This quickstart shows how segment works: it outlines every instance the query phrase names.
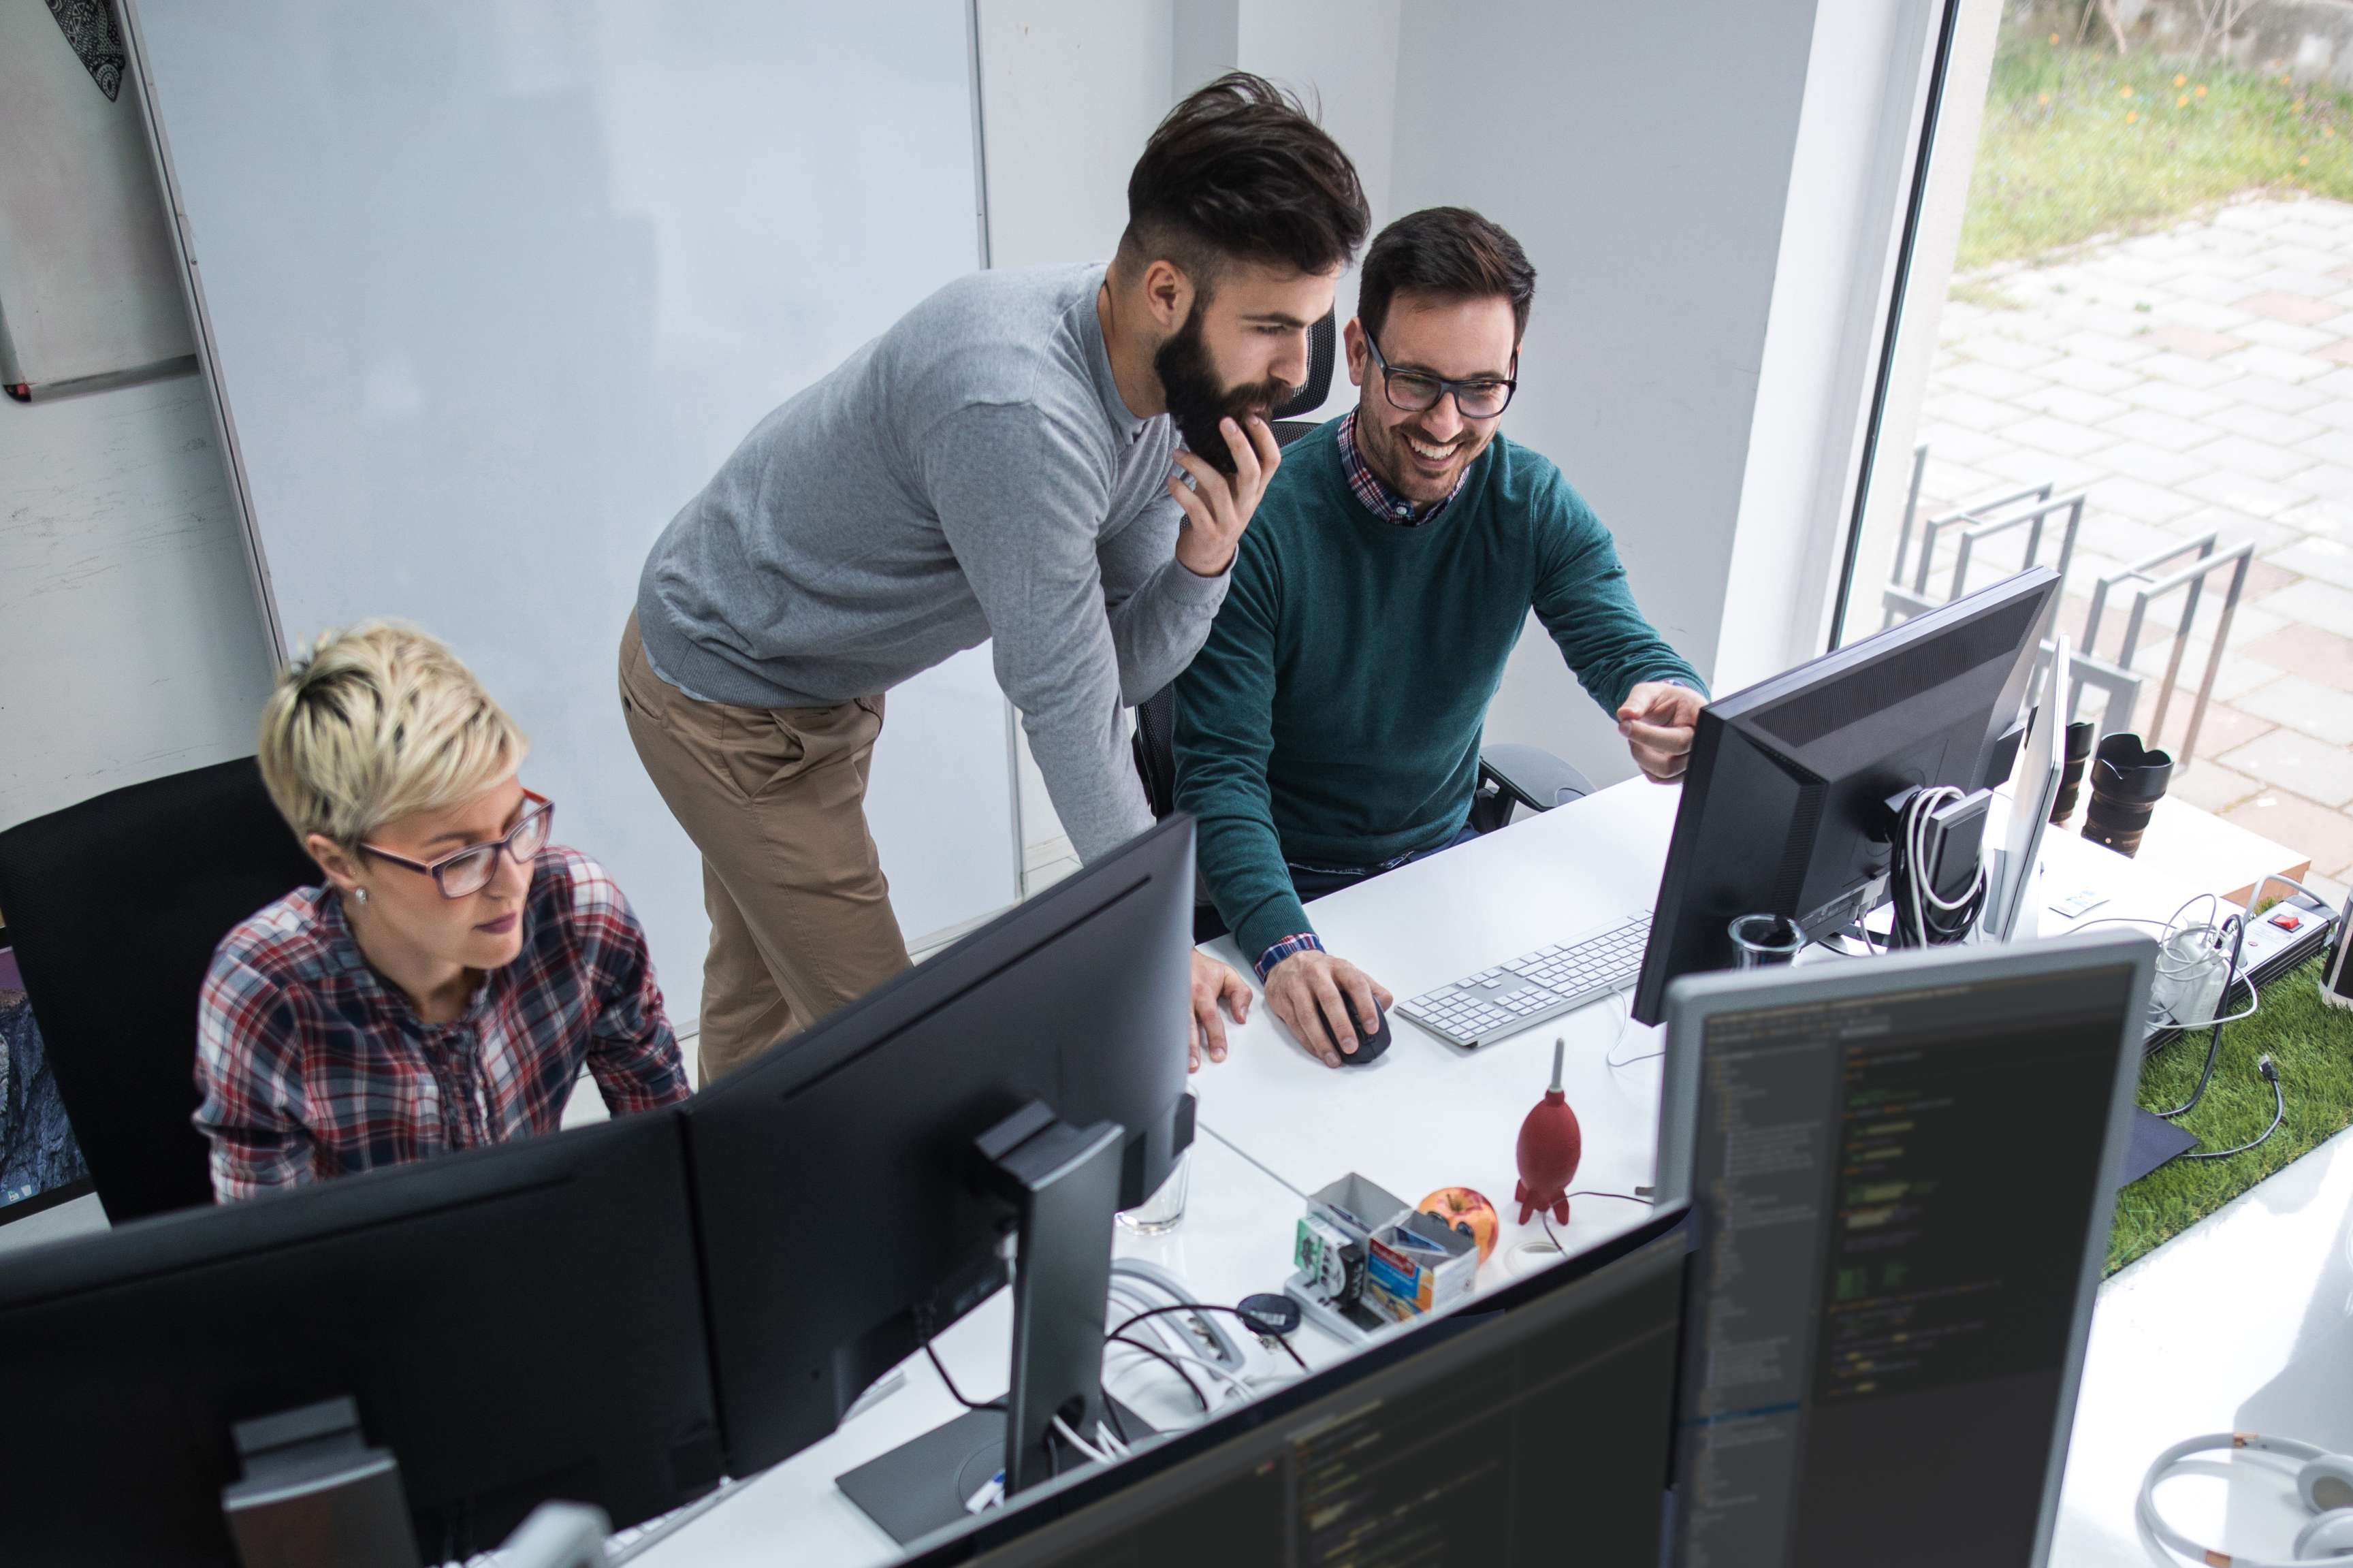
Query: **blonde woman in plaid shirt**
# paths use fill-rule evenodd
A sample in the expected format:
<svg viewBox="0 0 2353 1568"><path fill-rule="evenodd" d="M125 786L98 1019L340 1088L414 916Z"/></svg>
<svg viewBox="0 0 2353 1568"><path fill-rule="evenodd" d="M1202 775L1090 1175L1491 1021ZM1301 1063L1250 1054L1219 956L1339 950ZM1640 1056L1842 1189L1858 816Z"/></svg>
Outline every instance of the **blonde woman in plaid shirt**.
<svg viewBox="0 0 2353 1568"><path fill-rule="evenodd" d="M215 1194L222 1201L438 1152L552 1131L584 1066L616 1115L676 1102L689 1088L639 926L619 890L592 860L551 842L553 805L518 782L525 738L448 647L411 627L374 623L327 636L282 670L262 716L259 763L274 802L325 877L243 921L218 946L200 998L195 1125L209 1139Z"/></svg>

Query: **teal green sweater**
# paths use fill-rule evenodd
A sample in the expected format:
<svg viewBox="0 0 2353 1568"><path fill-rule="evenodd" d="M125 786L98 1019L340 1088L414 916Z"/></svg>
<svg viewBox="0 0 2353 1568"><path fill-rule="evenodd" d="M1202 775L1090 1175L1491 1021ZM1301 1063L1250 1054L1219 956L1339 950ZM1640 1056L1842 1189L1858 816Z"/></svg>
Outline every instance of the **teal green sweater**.
<svg viewBox="0 0 2353 1568"><path fill-rule="evenodd" d="M1463 827L1474 791L1483 717L1532 606L1590 696L1612 711L1640 680L1674 678L1700 687L1699 677L1641 617L1609 532L1549 460L1499 436L1473 464L1453 500L1432 521L1409 528L1375 517L1346 486L1333 422L1291 446L1243 537L1226 597L1204 647L1175 687L1176 803L1198 819L1198 861L1207 889L1250 960L1283 937L1311 931L1284 862L1369 867L1441 846Z"/></svg>

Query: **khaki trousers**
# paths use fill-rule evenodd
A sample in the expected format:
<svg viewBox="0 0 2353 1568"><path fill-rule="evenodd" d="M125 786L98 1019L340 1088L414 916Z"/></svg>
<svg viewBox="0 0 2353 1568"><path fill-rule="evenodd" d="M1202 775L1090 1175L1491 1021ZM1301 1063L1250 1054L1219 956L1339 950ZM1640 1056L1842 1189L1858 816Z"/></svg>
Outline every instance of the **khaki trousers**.
<svg viewBox="0 0 2353 1568"><path fill-rule="evenodd" d="M707 1085L909 966L910 962L863 810L872 748L882 726L883 702L880 695L824 708L765 710L696 700L662 680L647 661L633 612L619 646L619 690L627 725L638 755L670 809L702 853L705 907L712 927L701 1006L698 1077Z"/></svg>

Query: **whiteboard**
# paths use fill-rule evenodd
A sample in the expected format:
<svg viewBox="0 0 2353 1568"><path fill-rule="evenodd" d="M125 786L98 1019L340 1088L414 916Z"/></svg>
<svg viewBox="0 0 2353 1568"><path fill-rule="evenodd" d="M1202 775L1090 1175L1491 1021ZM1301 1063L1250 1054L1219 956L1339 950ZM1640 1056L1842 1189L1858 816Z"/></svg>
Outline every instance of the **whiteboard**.
<svg viewBox="0 0 2353 1568"><path fill-rule="evenodd" d="M450 641L533 736L529 779L558 802L559 837L603 861L638 908L677 1022L694 1018L706 936L698 857L648 781L624 730L616 688L617 645L650 542L760 417L977 258L975 132L965 0L142 0L129 19L196 287L201 325L281 637L291 642L373 614L407 616ZM914 939L1012 902L1018 877L1006 710L983 647L891 692L868 807L902 926Z"/></svg>
<svg viewBox="0 0 2353 1568"><path fill-rule="evenodd" d="M112 100L102 92L46 5L0 3L0 379L37 395L73 384L164 367L185 374L194 349L162 202L133 92L126 82Z"/></svg>

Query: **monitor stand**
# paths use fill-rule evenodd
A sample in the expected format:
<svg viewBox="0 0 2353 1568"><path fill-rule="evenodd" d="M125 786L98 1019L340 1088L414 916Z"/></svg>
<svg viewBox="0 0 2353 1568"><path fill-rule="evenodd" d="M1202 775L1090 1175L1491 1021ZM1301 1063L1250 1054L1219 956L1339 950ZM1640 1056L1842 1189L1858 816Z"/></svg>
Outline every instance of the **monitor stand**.
<svg viewBox="0 0 2353 1568"><path fill-rule="evenodd" d="M242 1465L242 1478L221 1492L224 1517L240 1561L251 1568L293 1562L333 1563L341 1568L418 1568L420 1559L396 1459L390 1451L367 1446L353 1399L339 1397L234 1424L231 1434Z"/></svg>
<svg viewBox="0 0 2353 1568"><path fill-rule="evenodd" d="M902 1544L971 1517L965 1504L1001 1470L1008 1498L1078 1466L1083 1458L1052 1434L1057 1415L1092 1442L1096 1423L1107 1420L1101 1373L1124 1131L1109 1121L1081 1129L1060 1122L1044 1104L1033 1101L976 1139L989 1191L1013 1201L1018 1212L1011 1373L1005 1410L975 1410L837 1479L842 1492ZM1134 1437L1151 1429L1122 1405L1119 1426Z"/></svg>

